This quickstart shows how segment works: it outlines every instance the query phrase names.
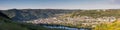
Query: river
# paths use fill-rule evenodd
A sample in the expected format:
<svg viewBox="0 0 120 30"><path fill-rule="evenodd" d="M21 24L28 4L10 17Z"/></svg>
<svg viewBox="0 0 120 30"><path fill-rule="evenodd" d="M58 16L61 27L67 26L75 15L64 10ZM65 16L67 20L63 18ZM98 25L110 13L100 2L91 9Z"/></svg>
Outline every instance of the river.
<svg viewBox="0 0 120 30"><path fill-rule="evenodd" d="M92 30L88 28L73 28L62 26L45 26L43 27L50 28L57 28L61 29L72 30Z"/></svg>

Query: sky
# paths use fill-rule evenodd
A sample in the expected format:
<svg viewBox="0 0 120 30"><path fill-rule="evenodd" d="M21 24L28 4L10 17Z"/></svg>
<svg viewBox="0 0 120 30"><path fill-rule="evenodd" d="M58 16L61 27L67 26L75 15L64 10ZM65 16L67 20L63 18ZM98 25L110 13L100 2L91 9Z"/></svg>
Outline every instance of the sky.
<svg viewBox="0 0 120 30"><path fill-rule="evenodd" d="M29 9L27 8L36 9L120 9L120 0L0 0L0 9L10 9L14 8L19 9Z"/></svg>

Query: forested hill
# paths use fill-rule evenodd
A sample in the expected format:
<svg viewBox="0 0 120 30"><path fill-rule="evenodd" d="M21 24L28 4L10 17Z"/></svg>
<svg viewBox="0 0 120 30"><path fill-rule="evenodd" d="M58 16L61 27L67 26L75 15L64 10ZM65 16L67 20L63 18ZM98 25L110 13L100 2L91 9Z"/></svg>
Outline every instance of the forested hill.
<svg viewBox="0 0 120 30"><path fill-rule="evenodd" d="M118 9L104 9L106 10L102 9L90 10L75 10L61 9L11 9L7 10L1 10L1 12L5 14L9 17L15 21L26 21L40 19L48 18L55 17L62 16L62 18L67 17L76 17L83 16L96 17L111 17L109 16L119 17L120 15L120 10ZM66 16L63 16L64 15Z"/></svg>
<svg viewBox="0 0 120 30"><path fill-rule="evenodd" d="M0 17L8 18L9 20L9 17L3 13L1 11L0 13Z"/></svg>
<svg viewBox="0 0 120 30"><path fill-rule="evenodd" d="M17 23L17 22L14 22L11 20L11 18L9 18L9 17L1 12L0 12L0 30L61 30L61 29L55 29L54 27L53 29L50 28L47 28L42 26L37 26L33 24L29 24L29 23ZM63 30L63 29L62 30Z"/></svg>
<svg viewBox="0 0 120 30"><path fill-rule="evenodd" d="M0 10L9 17L13 19L15 21L23 21L34 20L40 18L41 18L44 19L42 18L54 17L60 14L70 13L74 11L75 10L69 10L57 9L11 9L7 10Z"/></svg>
<svg viewBox="0 0 120 30"><path fill-rule="evenodd" d="M4 14L0 12L0 30L28 30L28 29L21 26L17 24L12 22L9 17L8 17Z"/></svg>
<svg viewBox="0 0 120 30"><path fill-rule="evenodd" d="M67 26L65 25L69 26L73 26L77 27L81 24L89 27L91 25L97 24L96 25L101 23L108 22L112 22L116 20L118 18L119 20L120 16L120 9L103 9L89 10L75 10L61 9L11 9L7 10L0 10L3 14L6 14L1 16L7 16L13 21L23 22L27 22L35 24L41 24L39 23L46 24L54 24L63 25ZM86 22L87 24L88 25L85 24ZM95 23L96 22L98 23ZM92 24L93 23L95 24ZM69 25L70 24L72 25Z"/></svg>

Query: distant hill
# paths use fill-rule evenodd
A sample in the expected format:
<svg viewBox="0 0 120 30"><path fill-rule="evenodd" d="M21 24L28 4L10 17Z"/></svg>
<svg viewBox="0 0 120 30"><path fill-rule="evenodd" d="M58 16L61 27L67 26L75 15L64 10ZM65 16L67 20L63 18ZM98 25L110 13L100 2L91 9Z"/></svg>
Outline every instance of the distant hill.
<svg viewBox="0 0 120 30"><path fill-rule="evenodd" d="M101 17L109 17L114 16L112 17L120 18L120 9L109 9L101 10L97 9L99 10L87 10L83 11L85 10L81 11L76 11L70 14L70 17L74 17L83 16L87 16L96 18Z"/></svg>
<svg viewBox="0 0 120 30"><path fill-rule="evenodd" d="M60 9L11 9L7 10L1 10L1 12L5 14L9 17L15 21L27 21L31 20L42 19L52 17L57 17L61 15L67 15L63 17L75 17L84 16L97 17L111 16L119 17L120 15L120 10L118 9L107 9L103 10L105 9L101 10L103 9L89 10L74 10Z"/></svg>
<svg viewBox="0 0 120 30"><path fill-rule="evenodd" d="M58 29L52 28L54 29L48 28L46 28L42 26L37 26L33 24L23 23L21 23L13 22L11 18L10 18L5 14L1 12L0 13L0 30L60 30L62 29Z"/></svg>
<svg viewBox="0 0 120 30"><path fill-rule="evenodd" d="M58 15L56 14L64 14L73 12L75 10L69 10L57 9L10 9L8 10L2 10L3 13L7 15L7 16L11 18L15 21L26 21L33 20L37 19L42 18L54 17Z"/></svg>

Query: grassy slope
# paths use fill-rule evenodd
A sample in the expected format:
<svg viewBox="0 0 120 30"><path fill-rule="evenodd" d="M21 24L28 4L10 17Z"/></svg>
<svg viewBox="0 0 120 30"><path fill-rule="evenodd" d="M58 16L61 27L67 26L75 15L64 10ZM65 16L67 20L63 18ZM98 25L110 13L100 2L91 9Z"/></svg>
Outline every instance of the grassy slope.
<svg viewBox="0 0 120 30"><path fill-rule="evenodd" d="M120 30L120 20L118 20L112 23L106 23L97 25L94 29L95 30Z"/></svg>

